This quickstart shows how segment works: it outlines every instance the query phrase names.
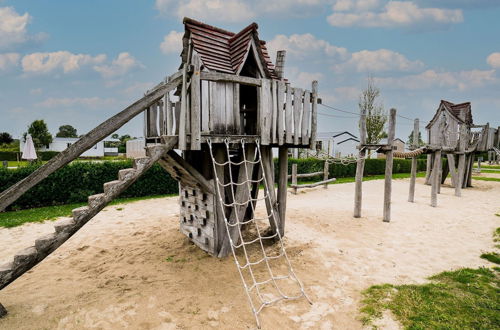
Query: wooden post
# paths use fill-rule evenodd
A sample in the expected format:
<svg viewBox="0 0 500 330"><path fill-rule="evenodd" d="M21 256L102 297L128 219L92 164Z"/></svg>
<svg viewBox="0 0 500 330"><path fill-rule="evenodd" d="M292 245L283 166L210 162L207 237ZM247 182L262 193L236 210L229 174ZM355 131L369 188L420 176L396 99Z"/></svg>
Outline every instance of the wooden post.
<svg viewBox="0 0 500 330"><path fill-rule="evenodd" d="M215 242L217 247L216 251L220 253L225 238L227 238L227 232L225 222L226 215L225 214L225 207L218 201L216 204L216 210L217 214L216 223L216 237ZM216 173L214 173L214 181L216 181L215 177L219 178L220 183L219 187L217 182L215 182L216 198L221 200L225 203L225 191L222 185L225 184L224 166L215 165ZM220 145L214 145L214 158L217 163L221 164L226 162L226 154L225 147ZM224 255L220 256L224 258Z"/></svg>
<svg viewBox="0 0 500 330"><path fill-rule="evenodd" d="M437 199L438 187L440 184L440 177L439 173L440 171L439 169L441 165L441 150L439 150L434 153L434 159L431 179L432 183L431 188L431 206L436 208L437 204Z"/></svg>
<svg viewBox="0 0 500 330"><path fill-rule="evenodd" d="M270 138L271 143L278 143L277 137L278 121L278 95L277 80L273 79L272 81L271 79L271 109L272 113L271 132L271 140Z"/></svg>
<svg viewBox="0 0 500 330"><path fill-rule="evenodd" d="M292 185L297 185L297 164L295 163L293 164L292 165ZM292 193L295 194L297 194L297 188L295 187L293 187Z"/></svg>
<svg viewBox="0 0 500 330"><path fill-rule="evenodd" d="M433 158L434 154L427 154L426 171L425 184L427 185L431 185L431 179L433 162Z"/></svg>
<svg viewBox="0 0 500 330"><path fill-rule="evenodd" d="M287 192L288 170L288 147L279 147L279 153L278 166L279 170L278 179L278 207L279 211L280 221L279 231L281 236L284 236L286 209Z"/></svg>
<svg viewBox="0 0 500 330"><path fill-rule="evenodd" d="M354 217L357 218L361 217L362 197L362 184L364 168L366 152L364 146L366 143L366 109L362 109L360 117L360 146L359 154L357 162L355 182L355 196Z"/></svg>
<svg viewBox="0 0 500 330"><path fill-rule="evenodd" d="M311 132L309 128L310 126L309 122L310 116L311 94L308 90L304 91L304 96L302 118L301 129L302 133L302 145L308 145L309 147L309 140L310 134Z"/></svg>
<svg viewBox="0 0 500 330"><path fill-rule="evenodd" d="M317 129L317 110L318 88L318 82L313 80L312 85L312 92L311 97L312 95L311 114L311 127L310 142L309 140L310 145L310 149L315 149L316 147Z"/></svg>
<svg viewBox="0 0 500 330"><path fill-rule="evenodd" d="M284 122L286 118L285 115L284 104L283 100L285 88L285 83L282 81L278 81L277 102L277 108L278 114L277 118L278 122L277 132L278 136L278 143L280 146L284 144L285 141Z"/></svg>
<svg viewBox="0 0 500 330"><path fill-rule="evenodd" d="M448 153L447 155L448 165L449 171L451 175L451 179L452 187L454 187L456 186L457 178L457 171L455 161L455 157L454 153Z"/></svg>
<svg viewBox="0 0 500 330"><path fill-rule="evenodd" d="M200 67L200 59L198 55L194 54L192 59L192 63L194 67L194 71L191 77L190 92L190 100L191 116L190 120L191 128L191 150L201 150L201 109L200 102L201 98Z"/></svg>
<svg viewBox="0 0 500 330"><path fill-rule="evenodd" d="M292 99L292 88L291 88L289 83L286 83L286 93L285 114L285 129L286 135L285 142L289 144L293 143L293 120Z"/></svg>
<svg viewBox="0 0 500 330"><path fill-rule="evenodd" d="M171 102L169 93L166 93L164 98L164 102L166 122L166 135L174 135L173 129L174 127L174 120L172 102Z"/></svg>
<svg viewBox="0 0 500 330"><path fill-rule="evenodd" d="M262 79L262 84L259 89L258 106L259 107L258 112L259 110L258 116L259 120L258 124L259 128L258 132L260 132L261 139L260 141L262 145L268 145L272 143L271 136L272 114L272 107L271 80L267 79Z"/></svg>
<svg viewBox="0 0 500 330"><path fill-rule="evenodd" d="M165 117L165 108L166 104L163 101L163 99L160 99L158 102L159 116L159 136L162 136L166 134Z"/></svg>
<svg viewBox="0 0 500 330"><path fill-rule="evenodd" d="M299 139L301 136L301 121L300 121L302 106L302 95L303 97L302 89L298 88L294 88L293 90L294 96L293 100L294 132L294 138L293 142L295 146L299 144Z"/></svg>
<svg viewBox="0 0 500 330"><path fill-rule="evenodd" d="M461 197L461 191L464 179L465 161L465 151L467 134L467 130L465 124L461 124L459 132L460 132L459 139L459 151L460 153L458 157L458 166L455 185L455 196Z"/></svg>
<svg viewBox="0 0 500 330"><path fill-rule="evenodd" d="M393 161L393 143L395 136L396 114L396 109L392 108L390 111L389 124L387 144L390 148L390 150L386 152L385 182L384 189L384 199L383 222L390 222L391 216L391 205L392 183Z"/></svg>
<svg viewBox="0 0 500 330"><path fill-rule="evenodd" d="M328 180L329 174L329 164L327 160L325 160L324 164L323 175L323 179L324 181ZM327 189L328 187L328 183L325 183L324 188Z"/></svg>
<svg viewBox="0 0 500 330"><path fill-rule="evenodd" d="M413 157L412 156L411 169L411 173L408 202L414 202L415 187L416 179L417 167L418 165L417 156ZM419 144L419 119L415 119L414 121L413 140L413 145L414 149L417 149Z"/></svg>
<svg viewBox="0 0 500 330"><path fill-rule="evenodd" d="M261 160L263 168L264 173L266 177L268 193L270 197L265 199L267 211L268 215L273 214L269 219L272 232L275 233L281 225L277 205L274 183L274 174L272 164L272 151L271 147L267 146L261 146L261 154L262 158Z"/></svg>
<svg viewBox="0 0 500 330"><path fill-rule="evenodd" d="M182 87L181 92L179 121L177 122L178 126L179 142L179 150L186 150L187 146L186 137L187 103L187 64L184 64L182 71Z"/></svg>

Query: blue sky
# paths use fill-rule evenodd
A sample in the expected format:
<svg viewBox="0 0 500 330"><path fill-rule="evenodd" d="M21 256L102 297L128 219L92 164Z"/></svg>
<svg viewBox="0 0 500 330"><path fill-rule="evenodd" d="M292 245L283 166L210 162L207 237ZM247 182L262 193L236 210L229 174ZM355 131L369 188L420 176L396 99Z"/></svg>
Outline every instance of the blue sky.
<svg viewBox="0 0 500 330"><path fill-rule="evenodd" d="M401 1L367 0L191 0L121 1L0 0L0 129L19 137L34 119L45 119L54 135L60 125L70 124L83 134L143 95L146 90L176 70L179 64L180 40L183 31L182 17L187 16L236 32L254 21L258 23L260 38L266 40L271 51L287 49L285 74L295 86L309 88L312 79L318 79L320 92L325 104L349 111L357 111L358 96L365 85L367 76L371 75L381 90L381 101L386 109L395 107L401 115L412 118L419 117L423 125L430 120L441 98L457 103L471 100L475 123L500 126L500 0L423 0ZM320 107L319 131L357 130L356 119L351 115ZM138 136L142 135L142 118L132 121L118 132ZM398 117L397 135L405 140L413 126L410 121Z"/></svg>

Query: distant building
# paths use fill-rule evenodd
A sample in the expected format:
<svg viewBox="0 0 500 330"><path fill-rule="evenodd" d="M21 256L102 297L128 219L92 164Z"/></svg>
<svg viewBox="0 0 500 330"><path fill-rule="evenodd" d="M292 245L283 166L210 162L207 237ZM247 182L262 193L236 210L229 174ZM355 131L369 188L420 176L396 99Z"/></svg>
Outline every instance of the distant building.
<svg viewBox="0 0 500 330"><path fill-rule="evenodd" d="M49 151L61 152L79 140L79 138L67 138L55 137L52 142L47 146L43 146L36 150L42 152ZM118 148L105 148L105 141L100 141L95 145L91 148L83 153L80 157L102 157L106 155L118 155ZM20 143L20 150L23 150L24 142L21 138Z"/></svg>
<svg viewBox="0 0 500 330"><path fill-rule="evenodd" d="M395 138L393 142L393 144L396 148L395 147L394 151L401 152L405 152L405 147L406 143L401 139L399 138ZM385 158L385 153L377 153L377 158ZM382 144L386 144L387 143L387 139L383 139L378 143Z"/></svg>
<svg viewBox="0 0 500 330"><path fill-rule="evenodd" d="M349 157L357 155L358 152L357 147L359 144L359 139L351 133L347 131L341 132L320 132L317 134L316 147L314 150L309 149L303 150L302 155L304 157L314 157L320 154L336 157Z"/></svg>

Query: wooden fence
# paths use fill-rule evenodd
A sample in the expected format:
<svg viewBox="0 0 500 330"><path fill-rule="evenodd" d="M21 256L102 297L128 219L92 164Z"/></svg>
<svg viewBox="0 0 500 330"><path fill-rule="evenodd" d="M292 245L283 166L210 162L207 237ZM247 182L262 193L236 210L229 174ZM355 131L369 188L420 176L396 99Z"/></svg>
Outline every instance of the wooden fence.
<svg viewBox="0 0 500 330"><path fill-rule="evenodd" d="M329 165L328 161L325 161L323 171L309 173L299 174L297 172L297 164L292 164L292 174L287 177L292 180L291 186L293 194L297 194L297 190L301 188L312 188L323 185L326 190L328 187L328 183L332 182L336 180L336 178L328 178L329 174ZM297 178L306 178L313 177L323 175L323 180L315 183L307 184L297 184Z"/></svg>

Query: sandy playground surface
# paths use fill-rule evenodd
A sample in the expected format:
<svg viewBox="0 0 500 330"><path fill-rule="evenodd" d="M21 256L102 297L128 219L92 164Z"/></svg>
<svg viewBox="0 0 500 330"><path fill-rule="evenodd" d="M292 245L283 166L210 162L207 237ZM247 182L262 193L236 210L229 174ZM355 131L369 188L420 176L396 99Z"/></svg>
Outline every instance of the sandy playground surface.
<svg viewBox="0 0 500 330"><path fill-rule="evenodd" d="M9 315L0 321L0 329L255 329L255 323L232 257L221 260L210 257L194 246L178 231L177 198L161 198L108 207L43 262L0 292L0 301L9 311ZM500 182L474 181L474 188L463 190L463 198L453 197L453 188L443 187L436 208L429 207L430 186L425 186L419 178L416 189L416 203L407 203L408 180L393 180L393 209L391 223L382 223L383 180L364 182L363 218L352 219L354 184L330 185L328 189L316 188L288 197L286 246L293 265L314 304L310 305L304 300L283 301L263 311L260 318L264 329L360 329L363 325L357 320L361 296L360 291L374 284L389 283L421 283L427 277L438 272L467 266L472 267L487 265L479 256L482 251L489 251L493 248L492 231L499 226L500 218L493 215L500 212ZM52 230L52 222L31 224L11 229L0 229L0 262L6 261L17 251L32 244L35 238ZM382 322L382 328L398 328L398 324L387 317ZM265 212L265 206L260 204L259 213Z"/></svg>

